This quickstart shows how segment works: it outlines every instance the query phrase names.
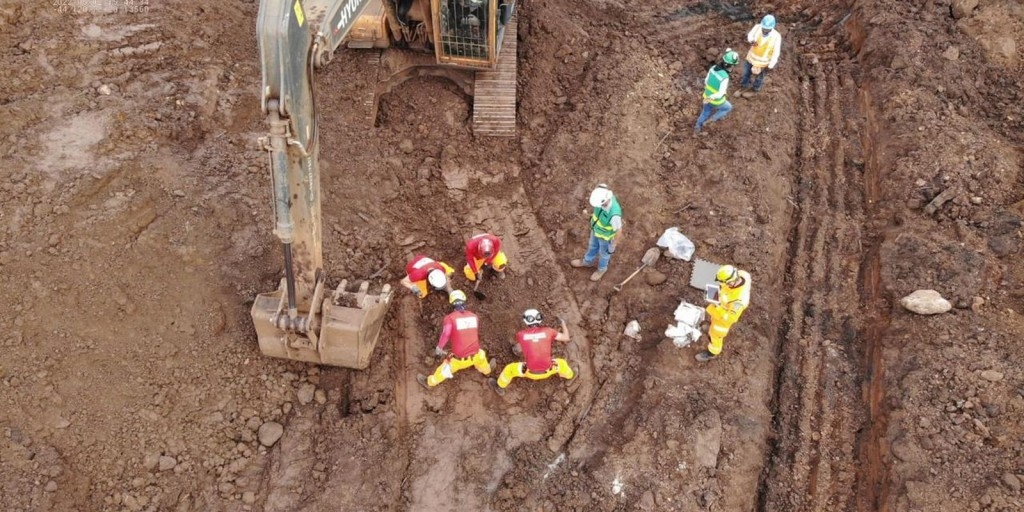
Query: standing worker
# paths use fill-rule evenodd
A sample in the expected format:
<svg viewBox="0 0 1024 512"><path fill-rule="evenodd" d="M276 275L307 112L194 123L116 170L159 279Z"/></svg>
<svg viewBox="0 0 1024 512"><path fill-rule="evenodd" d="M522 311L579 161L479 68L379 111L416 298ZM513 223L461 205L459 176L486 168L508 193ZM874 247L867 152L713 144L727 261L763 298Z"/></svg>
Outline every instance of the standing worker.
<svg viewBox="0 0 1024 512"><path fill-rule="evenodd" d="M444 318L443 327L435 351L436 356L444 356L447 344L451 340L452 347L451 352L431 376L417 375L417 382L429 389L435 387L445 380L453 378L454 373L473 366L484 375L490 375L495 364L493 359L488 362L486 352L479 347L478 318L476 314L466 310L466 294L460 290L454 290L449 295L449 301L455 310Z"/></svg>
<svg viewBox="0 0 1024 512"><path fill-rule="evenodd" d="M415 255L406 266L407 275L399 282L418 297L422 299L426 297L431 289L448 293L452 290L449 278L454 274L454 269L445 263L436 261L423 255Z"/></svg>
<svg viewBox="0 0 1024 512"><path fill-rule="evenodd" d="M705 87L702 96L703 107L694 129L694 135L700 135L706 122L713 122L723 119L733 108L727 97L727 90L729 82L729 74L732 68L738 63L739 57L737 52L728 48L719 62L711 66L705 79Z"/></svg>
<svg viewBox="0 0 1024 512"><path fill-rule="evenodd" d="M615 252L617 243L621 240L622 222L622 211L617 199L607 185L599 184L591 193L589 203L594 209L590 220L591 230L588 249L582 259L575 259L570 262L571 266L576 268L589 267L594 265L596 259L597 269L590 277L590 281L599 281L606 272L611 256Z"/></svg>
<svg viewBox="0 0 1024 512"><path fill-rule="evenodd" d="M560 319L561 326L560 331L547 327L540 326L544 318L537 309L528 309L523 314L523 320L527 327L517 333L516 339L525 361L507 364L497 380L492 382L498 395L504 395L505 390L514 378L523 377L533 380L543 380L557 374L564 379L569 380L574 378L575 373L564 358L552 358L552 341L569 341L570 337L568 329L564 320Z"/></svg>
<svg viewBox="0 0 1024 512"><path fill-rule="evenodd" d="M507 257L501 250L502 242L497 236L487 233L474 236L467 241L465 248L465 254L467 262L464 268L464 274L469 281L475 281L485 267L492 269L500 279L504 279L505 275L504 271L507 263Z"/></svg>
<svg viewBox="0 0 1024 512"><path fill-rule="evenodd" d="M755 76L752 89L755 93L761 90L764 80L769 70L774 69L779 59L782 42L781 34L775 30L776 21L773 15L768 14L761 20L760 24L754 26L747 34L747 41L752 45L746 56L740 88L744 89L750 86L750 77L753 72Z"/></svg>
<svg viewBox="0 0 1024 512"><path fill-rule="evenodd" d="M719 302L710 304L705 308L711 319L711 324L708 332L710 340L706 350L701 352L695 356L697 361L706 362L718 356L723 348L723 341L733 324L737 321L750 303L751 277L749 273L738 269L731 265L724 265L719 268L716 274L716 281L721 284L719 292Z"/></svg>

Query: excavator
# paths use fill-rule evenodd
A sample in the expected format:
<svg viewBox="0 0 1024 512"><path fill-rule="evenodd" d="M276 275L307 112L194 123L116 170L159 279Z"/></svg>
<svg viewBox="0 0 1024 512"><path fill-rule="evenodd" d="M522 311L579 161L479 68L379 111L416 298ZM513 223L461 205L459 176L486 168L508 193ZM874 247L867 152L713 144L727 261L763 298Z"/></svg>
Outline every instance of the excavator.
<svg viewBox="0 0 1024 512"><path fill-rule="evenodd" d="M340 45L377 52L379 65L374 87L373 112L381 95L390 93L397 84L418 76L437 76L449 79L473 98L473 132L480 136L514 136L515 126L516 27L514 0L261 0L256 29L262 63L262 109L268 124L268 134L260 138L260 145L268 153L273 193L274 233L281 243L285 272L276 291L258 294L250 310L261 352L268 356L357 369L367 368L395 290L388 283L372 294L367 281L351 284L344 279L330 292L323 264L318 122L314 89L314 72L327 66Z"/></svg>

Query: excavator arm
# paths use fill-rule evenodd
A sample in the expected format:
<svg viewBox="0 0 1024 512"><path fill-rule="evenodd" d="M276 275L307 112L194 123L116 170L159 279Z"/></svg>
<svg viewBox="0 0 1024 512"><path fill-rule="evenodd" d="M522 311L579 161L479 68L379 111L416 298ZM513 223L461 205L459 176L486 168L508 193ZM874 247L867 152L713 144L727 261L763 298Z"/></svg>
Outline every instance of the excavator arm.
<svg viewBox="0 0 1024 512"><path fill-rule="evenodd" d="M260 142L268 154L273 192L274 233L282 244L285 274L278 291L258 295L251 310L261 349L267 355L349 367L365 368L391 297L387 284L380 295L367 295L368 283L362 283L357 294L347 292L344 280L332 296L324 300L326 277L323 270L321 202L317 115L313 86L313 68L325 65L355 23L361 10L374 0L261 0L257 28L262 64L262 109L267 118L269 132Z"/></svg>

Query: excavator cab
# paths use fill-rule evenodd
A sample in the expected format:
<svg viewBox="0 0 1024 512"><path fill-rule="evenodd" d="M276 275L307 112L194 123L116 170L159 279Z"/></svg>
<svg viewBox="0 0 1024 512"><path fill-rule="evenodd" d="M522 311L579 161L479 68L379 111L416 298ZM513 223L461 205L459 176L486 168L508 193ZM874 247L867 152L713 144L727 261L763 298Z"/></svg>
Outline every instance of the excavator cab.
<svg viewBox="0 0 1024 512"><path fill-rule="evenodd" d="M432 0L435 40L436 57L439 63L472 68L491 68L495 67L506 27L511 19L515 2L504 0Z"/></svg>

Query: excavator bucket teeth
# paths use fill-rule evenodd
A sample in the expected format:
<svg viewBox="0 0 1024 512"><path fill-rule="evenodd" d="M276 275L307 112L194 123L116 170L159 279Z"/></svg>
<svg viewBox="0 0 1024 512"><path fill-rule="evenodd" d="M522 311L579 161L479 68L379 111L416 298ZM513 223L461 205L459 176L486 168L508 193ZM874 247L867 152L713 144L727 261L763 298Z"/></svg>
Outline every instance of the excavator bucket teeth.
<svg viewBox="0 0 1024 512"><path fill-rule="evenodd" d="M514 16L504 31L500 53L495 69L476 72L473 105L473 131L478 136L515 137L516 131L517 22Z"/></svg>
<svg viewBox="0 0 1024 512"><path fill-rule="evenodd" d="M390 285L385 284L378 295L366 294L368 283L363 282L358 293L344 291L344 280L332 298L324 301L322 318L323 324L320 335L320 354L324 364L360 369L364 369L368 366L393 295Z"/></svg>
<svg viewBox="0 0 1024 512"><path fill-rule="evenodd" d="M393 294L390 285L384 285L378 295L368 294L368 283L362 283L358 292L347 292L344 280L334 295L323 300L319 315L311 315L315 320L307 333L287 332L279 328L276 320L284 313L283 296L284 292L280 289L271 293L257 295L251 313L256 330L261 353L268 356L357 369L367 368Z"/></svg>

